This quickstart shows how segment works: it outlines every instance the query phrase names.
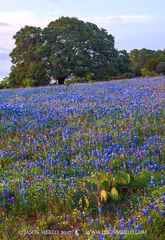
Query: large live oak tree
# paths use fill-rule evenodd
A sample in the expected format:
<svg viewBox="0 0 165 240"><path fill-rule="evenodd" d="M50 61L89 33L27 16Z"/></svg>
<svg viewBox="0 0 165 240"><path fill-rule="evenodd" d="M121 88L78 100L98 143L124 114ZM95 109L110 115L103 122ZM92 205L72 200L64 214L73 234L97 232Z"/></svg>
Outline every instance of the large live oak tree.
<svg viewBox="0 0 165 240"><path fill-rule="evenodd" d="M128 71L129 65L129 57L127 53L123 51L119 52L114 48L114 37L104 29L100 29L94 24L88 22L86 23L77 19L77 18L62 17L57 20L50 23L47 27L43 29L36 27L26 26L16 33L14 37L16 46L10 54L13 63L9 79L12 84L25 86L27 84L36 86L49 84L51 79L58 79L59 84L63 84L66 78L69 78L73 76L79 77L83 77L91 72L94 73L96 79L100 79L110 75L116 75ZM125 58L126 62L122 62Z"/></svg>

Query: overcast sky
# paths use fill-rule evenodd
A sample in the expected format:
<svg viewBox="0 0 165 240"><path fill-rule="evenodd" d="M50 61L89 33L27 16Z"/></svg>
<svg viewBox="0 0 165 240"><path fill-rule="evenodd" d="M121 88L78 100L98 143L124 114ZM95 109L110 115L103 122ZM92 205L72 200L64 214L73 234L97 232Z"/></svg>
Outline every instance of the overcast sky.
<svg viewBox="0 0 165 240"><path fill-rule="evenodd" d="M50 21L57 19L62 16L76 17L82 20L92 22L108 30L108 32L115 36L115 47L118 49L125 49L128 51L135 49L147 48L152 49L165 49L165 0L87 0L0 0L0 80L9 73L11 64L10 59L8 55L14 47L14 42L11 37L22 27L26 25L38 26L43 27L47 26Z"/></svg>

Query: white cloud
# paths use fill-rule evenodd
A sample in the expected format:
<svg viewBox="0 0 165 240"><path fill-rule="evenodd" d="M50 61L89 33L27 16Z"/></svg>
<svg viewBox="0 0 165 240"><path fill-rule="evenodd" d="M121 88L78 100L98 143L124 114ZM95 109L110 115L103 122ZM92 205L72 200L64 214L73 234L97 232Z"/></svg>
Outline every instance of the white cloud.
<svg viewBox="0 0 165 240"><path fill-rule="evenodd" d="M49 22L59 18L61 16L59 12L54 13L52 12L45 12L44 15L40 15L40 14L33 11L19 11L15 12L9 11L7 12L1 12L0 15L0 23L3 23L3 26L0 27L0 47L6 48L8 48L10 53L11 50L14 46L14 40L12 39L13 35L23 27L26 25L38 26L43 28L43 27L47 26ZM112 27L115 30L111 33L115 35L117 36L116 37L121 34L117 33L117 35L116 35L116 31L118 31L118 27L122 32L122 27L120 27L122 23L126 24L137 23L146 23L150 21L152 17L149 15L122 15L118 16L96 16L92 17L86 16L76 16L80 19L87 22L92 22L98 25L99 26L112 31ZM111 26L111 29L108 28Z"/></svg>
<svg viewBox="0 0 165 240"><path fill-rule="evenodd" d="M3 47L0 47L0 54L8 54L8 49Z"/></svg>
<svg viewBox="0 0 165 240"><path fill-rule="evenodd" d="M0 15L0 23L5 23L6 25L7 26L0 27L0 47L7 48L11 50L14 46L14 40L12 40L13 35L23 27L26 25L30 25L34 26L45 27L53 18L48 17L50 16L41 16L34 13L36 12L28 11L19 11L17 12L1 12Z"/></svg>
<svg viewBox="0 0 165 240"><path fill-rule="evenodd" d="M10 26L8 23L4 22L0 22L0 27L5 27Z"/></svg>
<svg viewBox="0 0 165 240"><path fill-rule="evenodd" d="M5 23L8 28L3 27L3 30L1 27L0 32L4 31L3 32L7 31L8 32L12 30L12 31L16 31L25 26L26 25L30 25L43 27L47 25L50 21L55 20L55 19L61 17L56 15L58 14L52 14L39 15L32 11L19 11L17 12L1 12L0 17L0 23ZM78 17L84 21L93 22L100 25L101 24L113 23L120 22L128 23L133 22L142 22L150 20L152 17L149 15L131 15L133 16L127 15L124 15L120 16L101 16L87 17L89 16L83 17Z"/></svg>
<svg viewBox="0 0 165 240"><path fill-rule="evenodd" d="M16 12L1 12L0 17L0 22L4 22L9 24L10 26L10 30L14 31L19 29L21 27L25 27L23 26L27 25L44 26L47 20L47 16L46 18L35 14L34 12L30 11L20 11ZM9 28L5 29L4 28L0 30L1 31L9 31Z"/></svg>
<svg viewBox="0 0 165 240"><path fill-rule="evenodd" d="M102 16L86 17L81 17L82 20L88 22L92 22L97 24L99 25L103 24L102 25L106 24L105 25L109 23L120 23L121 25L122 21L124 23L141 23L146 22L152 19L153 17L149 15L122 15L120 16Z"/></svg>
<svg viewBox="0 0 165 240"><path fill-rule="evenodd" d="M5 0L0 0L0 3L5 4L8 2Z"/></svg>
<svg viewBox="0 0 165 240"><path fill-rule="evenodd" d="M43 27L47 26L49 22L59 18L61 16L59 12L46 12L42 15L33 11L19 11L15 12L10 11L6 12L1 12L0 15L0 23L5 23L6 26L0 27L0 47L2 47L7 48L11 50L14 46L14 40L12 40L13 35L23 27L26 25L38 26L43 28ZM146 24L150 23L155 17L148 15L130 15L108 16L92 16L94 17L86 16L78 16L78 14L77 13L77 17L82 20L86 22L92 22L96 24L100 27L102 27L106 29L112 33L117 38L123 33L129 32L131 24L133 25L137 23L141 23ZM136 29L135 25L133 28ZM145 30L146 32L146 27Z"/></svg>

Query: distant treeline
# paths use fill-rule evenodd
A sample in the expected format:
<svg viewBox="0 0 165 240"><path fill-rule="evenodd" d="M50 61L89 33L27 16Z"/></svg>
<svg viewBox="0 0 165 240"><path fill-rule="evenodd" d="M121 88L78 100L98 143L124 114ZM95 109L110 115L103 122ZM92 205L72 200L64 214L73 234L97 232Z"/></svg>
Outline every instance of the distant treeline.
<svg viewBox="0 0 165 240"><path fill-rule="evenodd" d="M114 37L105 30L92 23L80 21L76 18L62 17L57 20L49 23L48 26L43 29L38 27L26 26L19 31L14 35L15 47L10 54L12 61L12 65L10 73L8 77L4 78L0 86L1 88L18 87L27 87L48 85L55 80L57 80L59 84L64 84L64 82L79 82L104 81L121 78L129 78L141 76L141 75L146 76L165 73L165 50L157 50L157 51L144 48L140 50L134 49L128 54L126 50L118 51L114 46L115 44Z"/></svg>

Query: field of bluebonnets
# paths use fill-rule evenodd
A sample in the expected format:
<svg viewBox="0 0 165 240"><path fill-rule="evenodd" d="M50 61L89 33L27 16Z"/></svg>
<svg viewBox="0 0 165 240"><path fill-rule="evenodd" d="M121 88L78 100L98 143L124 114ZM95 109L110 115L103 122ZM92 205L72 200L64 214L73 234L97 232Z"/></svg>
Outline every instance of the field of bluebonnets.
<svg viewBox="0 0 165 240"><path fill-rule="evenodd" d="M0 239L91 239L165 239L165 212L164 141L163 131L165 126L164 117L164 95L165 77L129 80L67 86L60 86L12 90L0 91Z"/></svg>

